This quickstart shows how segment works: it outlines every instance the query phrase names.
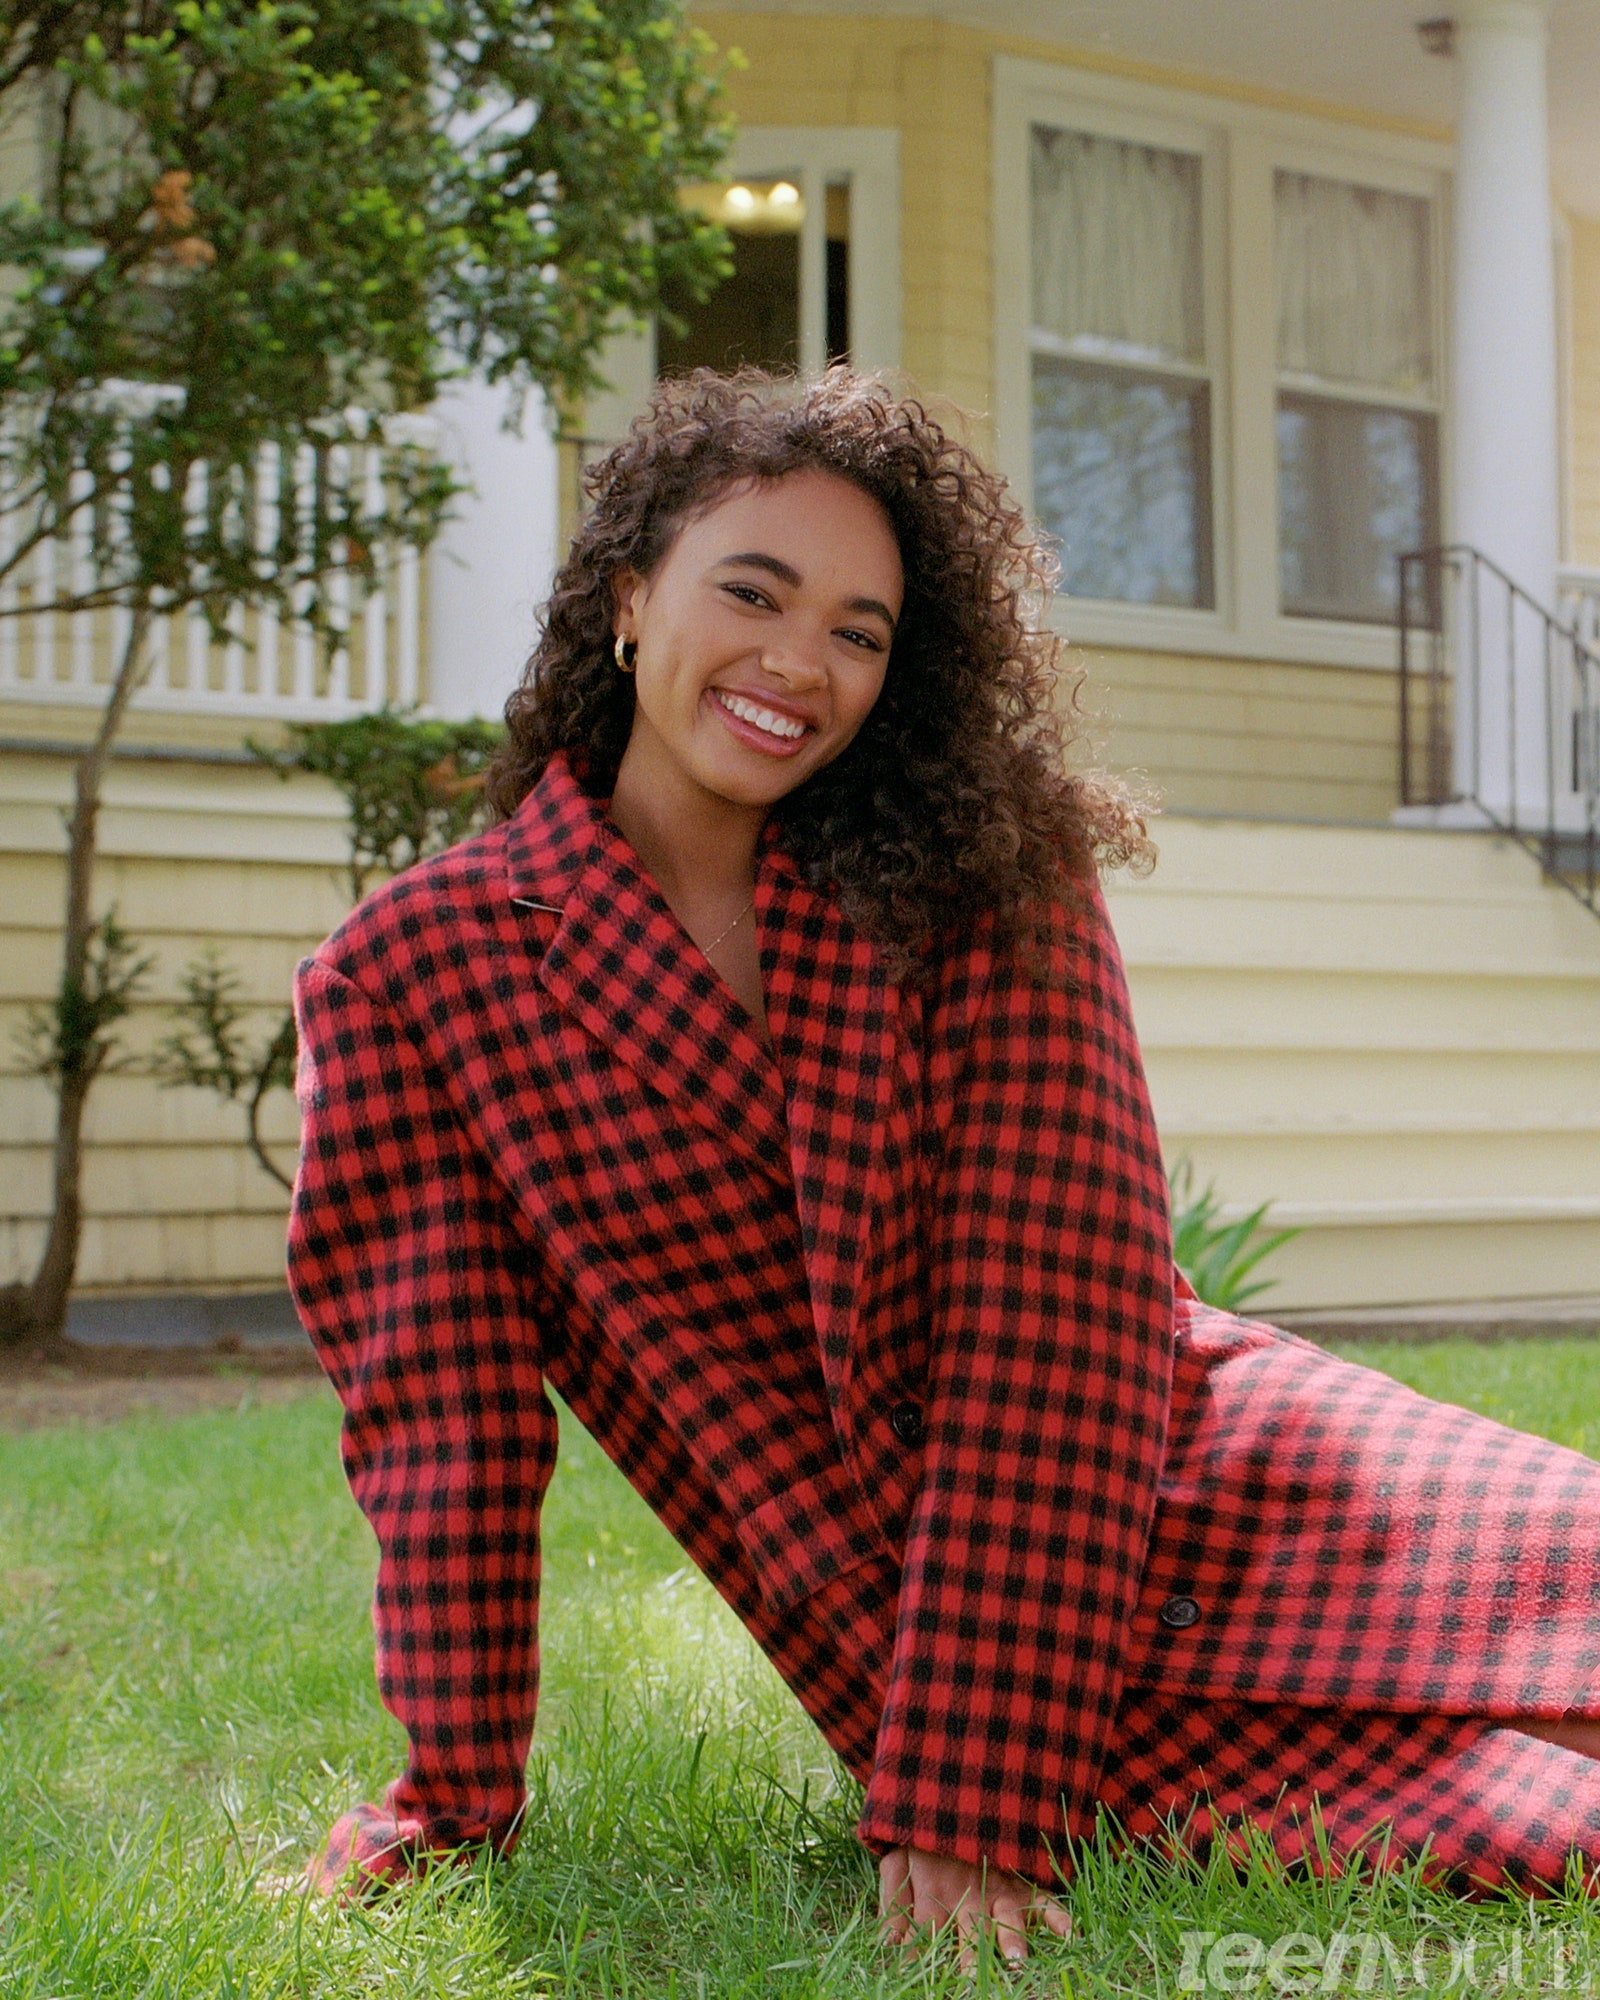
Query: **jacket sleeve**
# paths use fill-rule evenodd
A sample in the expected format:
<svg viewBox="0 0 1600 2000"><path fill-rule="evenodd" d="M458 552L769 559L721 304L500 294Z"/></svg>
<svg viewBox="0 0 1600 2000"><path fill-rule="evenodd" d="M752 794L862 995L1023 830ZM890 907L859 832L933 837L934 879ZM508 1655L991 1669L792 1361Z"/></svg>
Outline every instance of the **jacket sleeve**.
<svg viewBox="0 0 1600 2000"><path fill-rule="evenodd" d="M344 1406L343 1459L351 1489L379 1542L374 1618L380 1695L409 1736L409 1762L380 1809L360 1807L336 1826L321 1864L326 1886L349 1865L377 1877L401 1873L414 1852L515 1839L536 1702L540 1507L555 1463L557 1428L539 1370L529 1253L512 1228L503 1194L408 1035L352 980L314 958L297 978L303 1141L289 1231L289 1278L303 1321Z"/></svg>
<svg viewBox="0 0 1600 2000"><path fill-rule="evenodd" d="M859 1831L874 1850L907 1844L1048 1881L1069 1863L1065 1840L1093 1833L1096 1792L1116 1712L1130 1620L1147 1552L1164 1449L1172 1372L1173 1282L1166 1186L1117 947L1098 897L1086 913L1051 908L1048 961L1035 978L1012 951L971 950L953 965L929 1014L928 1118L943 1132L933 1165L928 1216L929 1369L922 1484L910 1519L893 1667Z"/></svg>

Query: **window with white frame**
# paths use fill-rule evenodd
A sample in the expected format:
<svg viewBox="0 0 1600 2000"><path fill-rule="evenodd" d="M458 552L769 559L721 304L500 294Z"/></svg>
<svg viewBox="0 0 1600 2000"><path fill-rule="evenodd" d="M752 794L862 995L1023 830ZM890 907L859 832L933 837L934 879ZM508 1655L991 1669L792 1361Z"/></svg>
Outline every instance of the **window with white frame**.
<svg viewBox="0 0 1600 2000"><path fill-rule="evenodd" d="M1420 196L1279 168L1274 177L1280 607L1285 615L1391 623L1397 607L1397 556L1438 542L1438 434L1431 204Z"/></svg>
<svg viewBox="0 0 1600 2000"><path fill-rule="evenodd" d="M996 58L994 183L996 431L1002 466L1058 549L1070 631L1092 642L1390 666L1397 554L1441 539L1440 219L1447 152L1437 143L1402 134L1364 133L1296 113L1016 58Z"/></svg>
<svg viewBox="0 0 1600 2000"><path fill-rule="evenodd" d="M1214 602L1211 491L1212 389L1207 365L1202 254L1201 158L1196 154L1035 123L1030 132L1032 470L1034 506L1041 522L1059 544L1063 587L1078 596L1136 604L1209 606Z"/></svg>

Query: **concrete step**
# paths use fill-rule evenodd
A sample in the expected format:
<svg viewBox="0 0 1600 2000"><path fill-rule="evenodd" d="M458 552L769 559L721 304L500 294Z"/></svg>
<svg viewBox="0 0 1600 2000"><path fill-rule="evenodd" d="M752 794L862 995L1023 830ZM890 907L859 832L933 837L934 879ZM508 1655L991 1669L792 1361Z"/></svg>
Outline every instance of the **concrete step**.
<svg viewBox="0 0 1600 2000"><path fill-rule="evenodd" d="M1316 895L1286 887L1280 895L1225 890L1148 892L1132 900L1124 927L1126 952L1137 963L1310 972L1543 979L1584 978L1596 946L1587 933L1598 925L1564 890L1546 884L1550 905Z"/></svg>
<svg viewBox="0 0 1600 2000"><path fill-rule="evenodd" d="M1217 1049L1191 1044L1183 1049L1161 1044L1147 1053L1147 1066L1171 1115L1190 1129L1416 1131L1434 1134L1494 1134L1527 1130L1532 1119L1540 1132L1600 1131L1600 1052L1471 1049L1384 1051L1358 1048ZM1460 1091L1463 1069L1470 1065L1474 1084L1469 1094Z"/></svg>
<svg viewBox="0 0 1600 2000"><path fill-rule="evenodd" d="M1359 1311L1600 1293L1600 925L1513 843L1491 835L1399 829L1286 826L1173 817L1156 824L1162 861L1148 881L1112 880L1110 903L1125 957L1167 1158L1190 1157L1200 1186L1213 1181L1233 1215L1270 1201L1271 1220L1303 1231L1269 1266L1284 1310Z"/></svg>
<svg viewBox="0 0 1600 2000"><path fill-rule="evenodd" d="M289 1293L282 1289L214 1292L166 1290L114 1295L76 1294L69 1305L66 1330L68 1340L93 1348L201 1348L247 1352L308 1344Z"/></svg>
<svg viewBox="0 0 1600 2000"><path fill-rule="evenodd" d="M1482 1215L1555 1203L1583 1208L1600 1203L1600 1183L1593 1133L1555 1134L1535 1129L1474 1140L1459 1133L1396 1130L1268 1132L1195 1130L1167 1113L1164 1095L1158 1087L1152 1092L1168 1158L1188 1153L1202 1182L1212 1176L1235 1212L1269 1199L1277 1206L1336 1210L1351 1215L1381 1210ZM1514 1287L1500 1295L1521 1295Z"/></svg>
<svg viewBox="0 0 1600 2000"><path fill-rule="evenodd" d="M1592 973L1545 976L1435 973L1425 977L1389 971L1324 971L1152 963L1146 958L1137 965L1142 1039L1147 1053L1159 1048L1276 1050L1421 1051L1600 1054L1600 1016ZM1118 901L1119 935L1129 931Z"/></svg>

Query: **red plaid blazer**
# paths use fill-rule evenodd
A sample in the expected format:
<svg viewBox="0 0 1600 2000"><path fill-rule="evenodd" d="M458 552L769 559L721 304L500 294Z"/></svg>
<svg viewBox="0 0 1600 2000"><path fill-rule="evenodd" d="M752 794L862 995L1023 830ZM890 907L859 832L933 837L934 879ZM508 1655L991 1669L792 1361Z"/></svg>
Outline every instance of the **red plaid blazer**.
<svg viewBox="0 0 1600 2000"><path fill-rule="evenodd" d="M381 1547L375 1606L381 1690L412 1741L396 1808L439 1840L506 1836L519 1809L535 1704L539 1508L557 1449L548 1378L719 1588L867 1789L862 1835L876 1846L911 1843L1049 1872L1041 1841L1091 1826L1163 1456L1171 1370L1172 1276L1163 1173L1110 929L1058 920L1051 979L1035 982L979 939L950 956L920 995L896 988L873 946L766 841L754 890L772 1053L679 925L626 842L558 759L512 821L402 876L368 899L299 972L303 1154L290 1227L290 1274L303 1317L346 1407L345 1466Z"/></svg>
<svg viewBox="0 0 1600 2000"><path fill-rule="evenodd" d="M1590 1462L1430 1402L1291 1337L1180 1302L1177 1348L1165 1185L1116 947L1102 913L1053 912L1049 977L1034 979L980 932L899 988L868 940L765 839L754 892L772 1051L685 934L622 836L558 758L511 821L399 877L366 901L299 972L303 1146L290 1230L290 1283L345 1409L344 1464L380 1546L375 1612L381 1694L409 1733L410 1761L376 1824L428 1848L514 1836L535 1709L540 1506L557 1452L551 1382L729 1601L866 1790L860 1834L876 1850L907 1843L1049 1879L1064 1836L1090 1833L1098 1796L1134 1822L1209 1783L1244 1809L1271 1798L1318 1704L1443 1714L1559 1713L1600 1690L1597 1537L1573 1557L1571 1527L1600 1497ZM1448 1820L1447 1754L1472 1760L1473 1722L1396 1780L1402 1737L1362 1740L1369 1795ZM1446 1469L1472 1497L1469 1534L1439 1498ZM1325 1773L1355 1773L1349 1728L1329 1732ZM1501 1757L1493 1784L1527 1802L1528 1770ZM1462 1819L1473 1839L1506 1816L1493 1797Z"/></svg>

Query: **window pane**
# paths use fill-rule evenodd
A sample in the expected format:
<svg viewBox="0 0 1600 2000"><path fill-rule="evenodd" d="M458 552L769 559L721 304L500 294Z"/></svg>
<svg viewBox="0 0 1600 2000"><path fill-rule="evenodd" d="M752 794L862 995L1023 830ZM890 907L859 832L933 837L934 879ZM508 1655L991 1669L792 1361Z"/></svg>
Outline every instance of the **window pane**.
<svg viewBox="0 0 1600 2000"><path fill-rule="evenodd" d="M1036 356L1033 377L1034 498L1036 512L1047 531L1059 540L1063 587L1073 595L1140 604L1210 607L1213 603L1209 387L1203 381Z"/></svg>
<svg viewBox="0 0 1600 2000"><path fill-rule="evenodd" d="M1036 124L1031 133L1032 324L1038 333L1071 345L1075 352L1126 360L1203 362L1204 356L1199 157Z"/></svg>
<svg viewBox="0 0 1600 2000"><path fill-rule="evenodd" d="M1422 198L1282 170L1275 175L1275 237L1279 367L1288 373L1422 397L1432 392L1434 377L1430 205Z"/></svg>
<svg viewBox="0 0 1600 2000"><path fill-rule="evenodd" d="M1436 419L1431 415L1286 393L1279 397L1277 422L1280 513L1280 589L1285 614L1392 623L1398 607L1397 556L1407 551L1435 545L1438 537Z"/></svg>
<svg viewBox="0 0 1600 2000"><path fill-rule="evenodd" d="M796 370L799 359L800 235L804 209L795 181L784 178L697 186L684 189L684 201L725 225L732 239L735 271L707 299L697 302L678 287L663 287L663 316L657 324L657 366L662 375L677 375L702 366L725 371L747 363L782 372ZM686 325L682 335L670 329L665 315L671 314Z"/></svg>

